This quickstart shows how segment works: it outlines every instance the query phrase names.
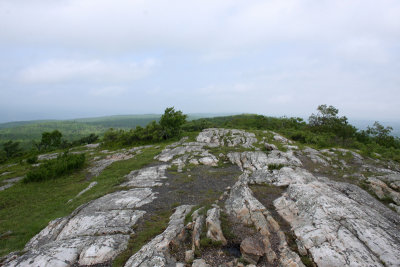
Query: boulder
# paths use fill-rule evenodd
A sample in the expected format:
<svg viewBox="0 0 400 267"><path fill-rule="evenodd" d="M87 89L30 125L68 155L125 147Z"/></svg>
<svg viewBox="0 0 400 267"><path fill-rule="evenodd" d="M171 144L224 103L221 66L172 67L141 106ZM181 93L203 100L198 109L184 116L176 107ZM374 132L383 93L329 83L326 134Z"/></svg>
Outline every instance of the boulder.
<svg viewBox="0 0 400 267"><path fill-rule="evenodd" d="M254 238L250 237L246 237L241 243L240 246L240 250L242 254L242 257L247 261L252 264L257 264L259 260L259 258L263 256L264 254L264 248L262 243Z"/></svg>

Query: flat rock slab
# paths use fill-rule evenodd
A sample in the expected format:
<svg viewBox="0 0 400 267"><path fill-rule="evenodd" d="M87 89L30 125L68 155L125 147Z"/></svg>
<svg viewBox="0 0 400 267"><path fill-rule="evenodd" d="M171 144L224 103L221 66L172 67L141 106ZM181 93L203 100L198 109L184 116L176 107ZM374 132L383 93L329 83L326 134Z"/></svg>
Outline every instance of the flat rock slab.
<svg viewBox="0 0 400 267"><path fill-rule="evenodd" d="M70 266L75 264L84 265L88 265L99 264L110 261L126 248L132 231L132 227L145 213L145 211L135 210L152 201L156 197L150 188L137 188L126 191L121 191L104 196L78 208L69 216L57 219L53 221L30 241L25 248L26 254L9 261L4 266Z"/></svg>
<svg viewBox="0 0 400 267"><path fill-rule="evenodd" d="M149 167L138 170L133 171L126 176L128 180L128 181L122 184L120 185L122 186L135 187L148 187L161 186L162 184L161 180L167 178L165 174L166 170L170 165L168 165L164 164L164 165Z"/></svg>
<svg viewBox="0 0 400 267"><path fill-rule="evenodd" d="M23 179L25 177L18 177L14 178L8 179L1 181L1 183L6 183L5 185L1 186L0 187L0 191L2 191L13 186L16 183Z"/></svg>
<svg viewBox="0 0 400 267"><path fill-rule="evenodd" d="M291 184L286 193L275 201L275 205L280 215L290 223L298 239L298 245L310 251L317 266L382 266L381 262L388 266L399 266L400 260L400 231L399 227L400 217L395 213L384 206L366 192L355 186L343 183L315 181L307 184Z"/></svg>

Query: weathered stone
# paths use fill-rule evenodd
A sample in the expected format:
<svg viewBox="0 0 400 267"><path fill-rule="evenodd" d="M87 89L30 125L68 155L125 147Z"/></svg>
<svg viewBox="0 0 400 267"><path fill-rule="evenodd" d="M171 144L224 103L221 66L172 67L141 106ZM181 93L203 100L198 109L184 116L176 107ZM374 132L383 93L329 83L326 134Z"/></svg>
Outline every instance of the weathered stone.
<svg viewBox="0 0 400 267"><path fill-rule="evenodd" d="M181 232L184 227L184 221L185 217L191 210L192 206L188 205L184 205L176 208L176 210L172 216L170 217L170 221L168 226L164 232L154 238L148 243L144 246L135 254L131 257L129 259L125 265L125 267L148 266L170 266L176 262L171 262L172 259L168 256L168 247L172 240Z"/></svg>
<svg viewBox="0 0 400 267"><path fill-rule="evenodd" d="M290 144L294 143L290 140L276 133L271 131L272 134L274 134L273 139L274 137L274 140L284 144Z"/></svg>
<svg viewBox="0 0 400 267"><path fill-rule="evenodd" d="M140 154L141 153L141 149L152 147L152 145L147 145L149 146L141 146L132 148L128 150L126 149L122 149L115 152L110 152L107 150L101 151L102 153L111 154L106 156L106 158L99 160L98 160L94 162L92 167L88 170L91 175L96 177L97 176L107 167L111 165L112 163L123 160L127 160L133 158L136 154Z"/></svg>
<svg viewBox="0 0 400 267"><path fill-rule="evenodd" d="M258 151L252 152L254 151L238 152L230 152L227 156L232 163L236 164L243 170L247 170L252 171L264 169L264 170L268 170L268 165L273 164L279 165L280 164L290 166L300 166L302 165L301 161L294 156L292 152L283 152L276 150L274 150L268 154Z"/></svg>
<svg viewBox="0 0 400 267"><path fill-rule="evenodd" d="M59 153L49 153L51 154L46 154L38 155L38 159L39 161L46 160L54 159L58 157Z"/></svg>
<svg viewBox="0 0 400 267"><path fill-rule="evenodd" d="M249 237L247 237L241 242L240 246L240 250L244 259L250 263L255 264L257 264L259 259L264 253L264 249L263 244L259 241L253 238Z"/></svg>
<svg viewBox="0 0 400 267"><path fill-rule="evenodd" d="M198 215L196 215L192 216L194 223L192 234L192 250L195 250L196 248L200 248L200 237L202 230L204 224L205 216L200 214ZM198 211L200 210L197 210L197 214L198 214Z"/></svg>
<svg viewBox="0 0 400 267"><path fill-rule="evenodd" d="M170 166L169 165L162 165L150 167L149 167L138 170L133 171L127 175L125 176L128 180L128 181L122 184L121 185L121 186L134 187L149 187L160 186L162 185L161 180L167 178L165 174L166 170Z"/></svg>
<svg viewBox="0 0 400 267"><path fill-rule="evenodd" d="M147 188L141 189L134 189L127 191L121 191L107 195L79 207L70 215L66 217L57 219L53 221L45 228L28 242L25 248L26 253L9 262L4 266L70 266L75 263L83 265L89 265L98 264L110 261L126 248L130 235L132 232L132 227L145 212L134 209L152 201L155 197L151 190Z"/></svg>
<svg viewBox="0 0 400 267"><path fill-rule="evenodd" d="M315 262L320 266L347 266L351 263L358 266L380 266L382 261L386 266L396 266L400 258L400 246L398 241L400 237L398 228L400 220L398 215L389 210L364 191L355 186L343 183L315 181L307 184L291 184L285 194L274 202L278 211L291 225L299 241L312 255Z"/></svg>
<svg viewBox="0 0 400 267"><path fill-rule="evenodd" d="M302 150L305 155L308 156L313 163L318 164L325 166L329 166L331 161L332 161L331 159L325 156L318 151L314 149L307 147L306 148Z"/></svg>
<svg viewBox="0 0 400 267"><path fill-rule="evenodd" d="M212 128L210 129L206 129L201 132L197 137L197 141L204 143L211 147L224 146L232 147L240 145L245 148L249 148L253 147L253 143L257 142L257 138L256 138L254 133L249 133L245 131L241 130L216 128Z"/></svg>
<svg viewBox="0 0 400 267"><path fill-rule="evenodd" d="M94 144L86 144L85 147L88 148L93 149L94 148L98 148L100 145L100 143L96 143Z"/></svg>
<svg viewBox="0 0 400 267"><path fill-rule="evenodd" d="M209 267L211 266L207 264L205 260L201 259L198 259L194 260L194 261L192 265L192 267Z"/></svg>
<svg viewBox="0 0 400 267"><path fill-rule="evenodd" d="M400 193L397 192L392 189L383 182L377 178L371 177L366 181L368 181L370 186L375 193L380 199L384 199L388 197L392 200L398 205L400 205Z"/></svg>
<svg viewBox="0 0 400 267"><path fill-rule="evenodd" d="M277 150L278 149L276 145L272 144L265 143L264 146L267 151Z"/></svg>
<svg viewBox="0 0 400 267"><path fill-rule="evenodd" d="M78 198L79 197L83 194L88 191L96 185L97 185L97 181L93 181L95 182L91 182L88 187L83 190L77 194L74 198ZM72 199L71 198L68 202L68 203L74 200Z"/></svg>
<svg viewBox="0 0 400 267"><path fill-rule="evenodd" d="M188 263L192 263L194 259L194 252L193 250L189 250L185 252L185 262Z"/></svg>
<svg viewBox="0 0 400 267"><path fill-rule="evenodd" d="M215 207L213 208L208 210L207 213L206 223L207 229L207 237L214 241L219 241L223 244L221 245L225 245L228 243L227 242L222 232L221 225L221 223L219 219L220 215L220 211L219 207Z"/></svg>

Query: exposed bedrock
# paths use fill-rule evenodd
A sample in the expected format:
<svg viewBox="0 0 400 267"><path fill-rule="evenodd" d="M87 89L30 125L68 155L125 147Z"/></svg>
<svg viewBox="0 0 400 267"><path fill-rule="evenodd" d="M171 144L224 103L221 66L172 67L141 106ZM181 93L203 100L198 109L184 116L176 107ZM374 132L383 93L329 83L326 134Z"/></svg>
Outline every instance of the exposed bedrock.
<svg viewBox="0 0 400 267"><path fill-rule="evenodd" d="M128 259L125 266L182 266L172 255L187 263L193 262L193 266L203 266L214 265L207 255L198 255L202 250L201 239L206 237L218 244L239 245L245 259L260 266L265 263L274 266L303 266L304 257L319 266L400 266L400 216L379 201L374 195L383 200L390 198L395 209L400 206L400 179L399 168L392 163L385 165L381 162L365 159L356 152L342 149L319 150L308 148L301 150L289 140L275 133L268 139L276 145L266 143L267 136L258 141L256 135L242 130L222 129L204 129L193 143L186 138L168 146L155 158L159 162L127 174L123 189L132 188L107 195L81 206L68 216L51 221L44 229L27 243L23 255L11 254L1 263L5 266L67 266L108 264L127 247L130 237L138 220L146 218L144 205L153 201L157 195L150 187L157 187L162 200L168 192L161 187L173 174L166 175L168 168L176 166L178 171L188 171L190 164L216 166L231 162L242 170L240 177L233 177L228 189L220 191L221 197L209 200L213 205L208 209L201 207L194 211L185 229L185 216L191 212L192 205L181 205L176 208L165 231L154 238ZM351 168L355 170L353 174L365 183L370 193L353 184L332 181L313 172L309 166L329 169L334 162L343 172ZM139 147L129 150L121 150L113 154L106 152L107 156L94 162L89 171L95 176L115 161L129 159L141 151ZM222 231L221 220L234 219L234 226L230 226L236 239ZM183 256L170 252L170 245L182 245ZM228 260L235 267L239 257L233 256ZM281 146L285 147L286 153L277 149ZM245 226L252 231L239 231ZM274 190L279 185L279 191L267 195ZM180 238L183 232L186 236L183 242ZM230 147L234 148L230 153L225 150ZM264 197L274 194L273 198ZM251 186L255 184L266 186Z"/></svg>
<svg viewBox="0 0 400 267"><path fill-rule="evenodd" d="M191 211L192 205L183 205L178 207L177 207L174 213L170 218L170 221L168 226L164 232L154 238L130 258L125 265L125 267L129 267L144 266L148 267L159 266L159 267L166 266L175 266L175 260L169 255L168 250L169 245L184 228L184 222L185 216Z"/></svg>
<svg viewBox="0 0 400 267"><path fill-rule="evenodd" d="M312 255L315 262L320 266L379 266L383 264L387 266L399 266L400 260L400 231L399 226L400 220L398 215L384 206L368 194L356 186L343 183L314 181L306 184L297 183L289 185L288 189L284 195L275 201L275 205L280 215L290 223L297 237L299 247L308 250Z"/></svg>
<svg viewBox="0 0 400 267"><path fill-rule="evenodd" d="M152 201L155 197L151 189L147 188L133 189L127 191L121 191L107 195L82 206L78 208L69 216L57 219L49 223L49 225L28 242L24 250L26 253L19 257L13 257L8 259L5 266L70 266L74 264L87 265L97 264L107 262L113 259L126 248L132 230L132 226L143 216L145 212L136 209Z"/></svg>

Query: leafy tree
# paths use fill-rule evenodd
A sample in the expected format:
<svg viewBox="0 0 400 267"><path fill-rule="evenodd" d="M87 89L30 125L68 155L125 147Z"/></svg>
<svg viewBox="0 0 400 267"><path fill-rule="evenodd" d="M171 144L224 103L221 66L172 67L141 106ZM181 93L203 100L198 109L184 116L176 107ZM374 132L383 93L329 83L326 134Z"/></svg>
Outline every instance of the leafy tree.
<svg viewBox="0 0 400 267"><path fill-rule="evenodd" d="M186 121L187 115L183 114L182 111L175 111L174 107L169 107L171 108L166 108L165 111L160 120L160 122L162 133L162 138L164 139L168 139L173 137L180 136L182 127L183 125Z"/></svg>
<svg viewBox="0 0 400 267"><path fill-rule="evenodd" d="M21 154L22 150L19 146L20 143L18 142L14 142L10 140L10 141L7 142L3 144L3 149L5 153L5 155L8 159L12 158Z"/></svg>
<svg viewBox="0 0 400 267"><path fill-rule="evenodd" d="M376 121L375 122L372 127L368 126L366 131L365 132L370 136L379 144L386 147L394 147L399 148L400 146L400 142L398 138L397 139L390 135L390 134L393 129L391 126L384 127L383 125Z"/></svg>
<svg viewBox="0 0 400 267"><path fill-rule="evenodd" d="M56 130L55 130L51 132L43 132L40 144L37 146L39 151L43 148L45 150L47 150L51 148L59 148L62 142L61 137L62 139L62 134L60 131Z"/></svg>
<svg viewBox="0 0 400 267"><path fill-rule="evenodd" d="M331 127L336 124L339 123L347 123L347 119L344 115L344 117L338 117L338 112L340 111L336 108L332 106L328 106L326 104L322 105L319 105L317 109L319 113L315 114L313 113L309 118L309 125L313 127Z"/></svg>
<svg viewBox="0 0 400 267"><path fill-rule="evenodd" d="M338 117L339 110L332 106L327 106L326 104L318 106L317 110L318 110L317 114L312 114L309 118L309 125L312 130L318 132L323 132L332 134L336 137L341 138L343 144L349 139L354 137L356 132L356 128L348 123L347 117L343 116L344 117Z"/></svg>
<svg viewBox="0 0 400 267"><path fill-rule="evenodd" d="M393 129L391 126L386 127L386 128L377 121L376 120L372 127L368 126L366 132L374 137L378 138L383 139L388 137L390 133Z"/></svg>

